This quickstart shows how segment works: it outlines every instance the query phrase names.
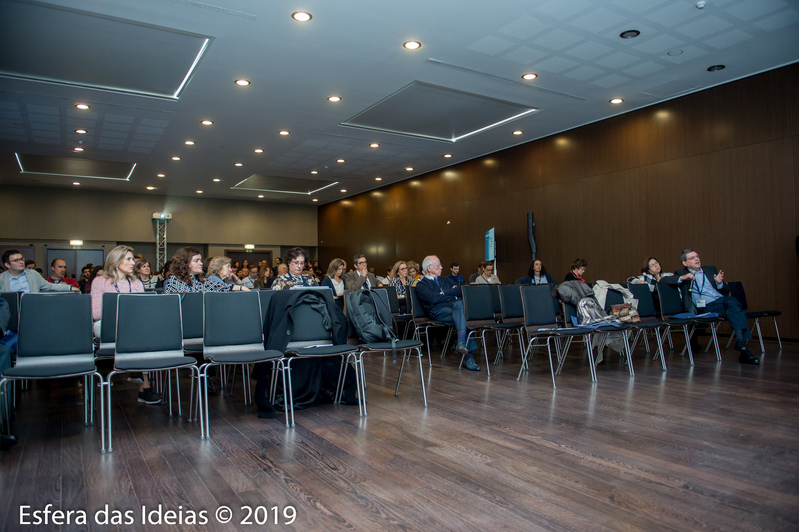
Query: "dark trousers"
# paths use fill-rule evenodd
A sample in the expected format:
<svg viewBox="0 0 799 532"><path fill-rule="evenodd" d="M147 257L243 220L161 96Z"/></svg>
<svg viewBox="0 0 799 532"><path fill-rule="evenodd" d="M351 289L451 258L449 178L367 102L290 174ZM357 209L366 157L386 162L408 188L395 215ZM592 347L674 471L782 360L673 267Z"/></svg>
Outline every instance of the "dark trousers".
<svg viewBox="0 0 799 532"><path fill-rule="evenodd" d="M734 297L730 296L724 296L713 301L706 305L704 312L711 312L716 313L721 317L725 318L729 321L738 341L741 342L752 338L748 324L745 311L742 310L740 302Z"/></svg>

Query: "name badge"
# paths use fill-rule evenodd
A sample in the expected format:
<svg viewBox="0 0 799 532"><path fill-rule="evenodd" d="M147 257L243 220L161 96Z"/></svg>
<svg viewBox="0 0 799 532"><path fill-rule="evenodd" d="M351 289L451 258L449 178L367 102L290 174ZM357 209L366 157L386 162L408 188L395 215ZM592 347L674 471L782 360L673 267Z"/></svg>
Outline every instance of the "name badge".
<svg viewBox="0 0 799 532"><path fill-rule="evenodd" d="M701 299L696 301L696 307L700 309L704 309L706 306L706 301L703 299Z"/></svg>

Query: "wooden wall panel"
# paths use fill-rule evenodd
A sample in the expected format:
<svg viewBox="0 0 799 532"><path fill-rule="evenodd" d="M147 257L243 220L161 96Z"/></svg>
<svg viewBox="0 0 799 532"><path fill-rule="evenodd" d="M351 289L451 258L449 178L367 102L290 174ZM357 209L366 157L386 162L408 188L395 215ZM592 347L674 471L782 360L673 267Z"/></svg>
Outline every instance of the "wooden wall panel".
<svg viewBox="0 0 799 532"><path fill-rule="evenodd" d="M351 255L358 249L380 249L373 265L381 272L397 258L420 260L426 253L437 253L445 264L457 259L467 277L483 255L483 233L496 226L499 276L506 283L525 275L531 258L526 232L526 212L536 213L538 253L555 279L561 280L576 256L589 260L588 280L622 281L637 273L646 256L655 255L669 271L679 266L679 252L687 246L699 250L704 262L725 269L728 280L743 280L752 307L781 308L785 314L781 324L783 335L799 339L799 262L794 251L794 239L799 232L799 102L799 65L794 65L630 113L384 187L380 199L367 194L323 206L319 210L320 257L331 253Z"/></svg>

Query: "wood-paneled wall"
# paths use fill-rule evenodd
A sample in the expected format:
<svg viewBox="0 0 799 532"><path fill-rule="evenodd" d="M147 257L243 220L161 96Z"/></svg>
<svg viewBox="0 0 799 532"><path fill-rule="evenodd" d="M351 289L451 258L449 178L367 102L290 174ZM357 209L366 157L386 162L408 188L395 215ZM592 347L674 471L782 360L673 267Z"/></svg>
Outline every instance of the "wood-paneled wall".
<svg viewBox="0 0 799 532"><path fill-rule="evenodd" d="M320 207L318 235L320 263L341 256L350 266L353 253L364 252L378 272L385 271L397 259L420 261L425 254L436 253L445 264L457 260L467 278L483 256L485 230L496 227L498 274L505 283L525 275L531 258L526 232L526 212L535 214L538 255L556 280L561 280L577 256L588 260L587 279L620 282L637 273L645 258L654 254L669 271L679 266L679 252L688 246L699 251L704 264L714 264L725 271L727 280L743 280L751 308L779 308L785 313L780 322L782 336L799 338L799 263L793 246L799 230L799 101L799 65L792 65L559 134ZM773 336L773 325L765 325L765 333Z"/></svg>

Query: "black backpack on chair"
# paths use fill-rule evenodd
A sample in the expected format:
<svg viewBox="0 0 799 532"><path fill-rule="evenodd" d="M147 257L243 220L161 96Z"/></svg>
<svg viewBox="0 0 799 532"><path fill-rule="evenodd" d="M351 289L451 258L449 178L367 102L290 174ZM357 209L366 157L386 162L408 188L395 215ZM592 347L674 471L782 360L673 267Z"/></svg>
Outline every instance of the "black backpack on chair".
<svg viewBox="0 0 799 532"><path fill-rule="evenodd" d="M350 291L345 294L345 307L347 315L361 340L368 344L391 342L394 346L392 350L392 358L396 363L396 345L397 339L392 326L392 318L387 298L372 290L363 289Z"/></svg>

